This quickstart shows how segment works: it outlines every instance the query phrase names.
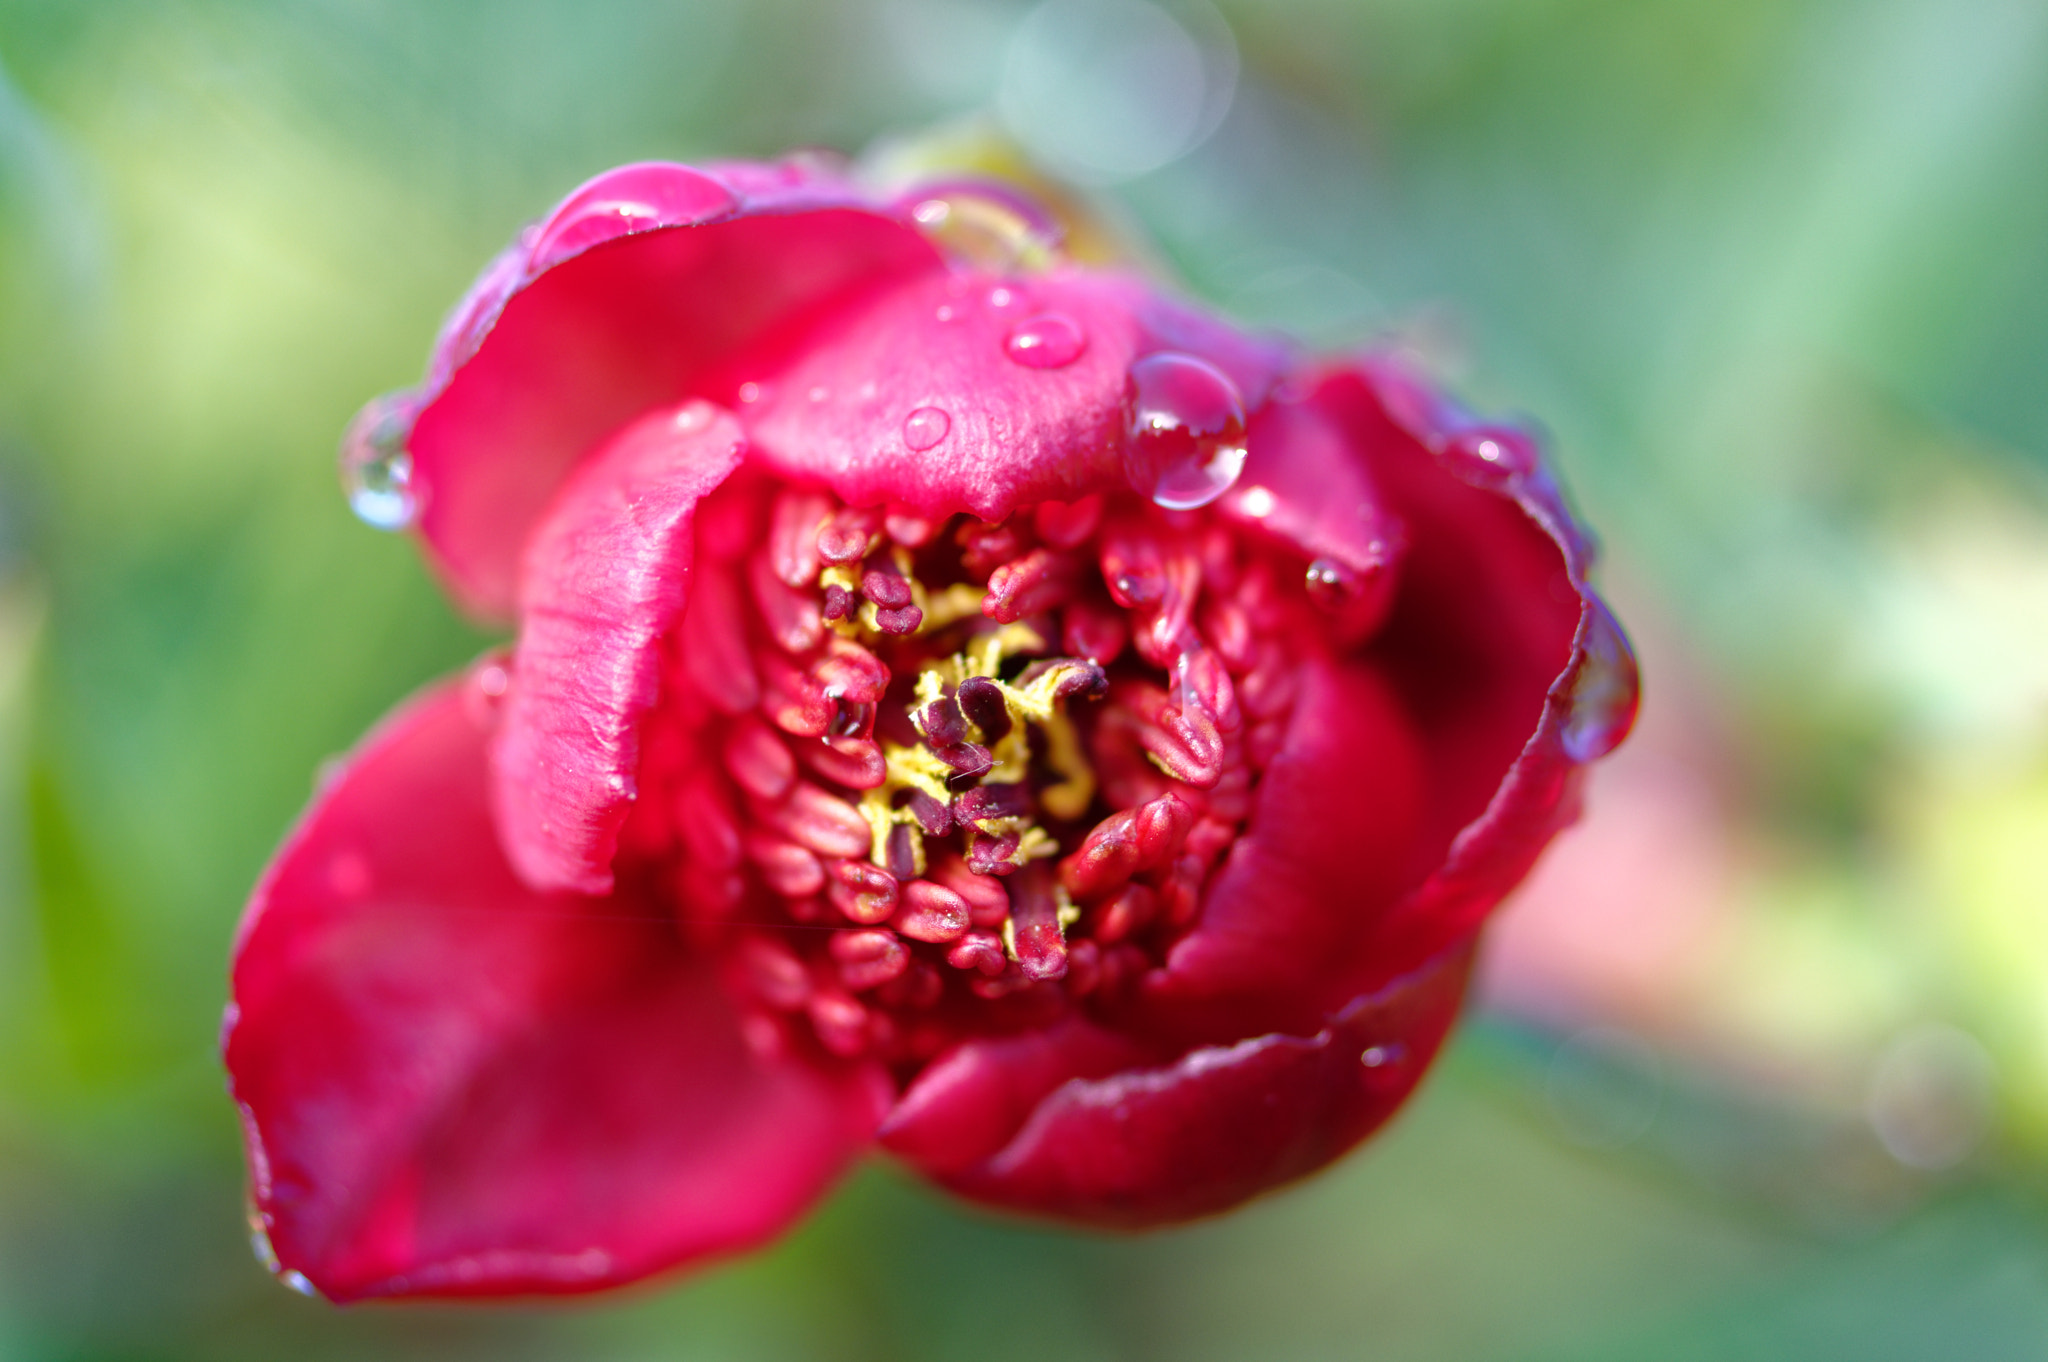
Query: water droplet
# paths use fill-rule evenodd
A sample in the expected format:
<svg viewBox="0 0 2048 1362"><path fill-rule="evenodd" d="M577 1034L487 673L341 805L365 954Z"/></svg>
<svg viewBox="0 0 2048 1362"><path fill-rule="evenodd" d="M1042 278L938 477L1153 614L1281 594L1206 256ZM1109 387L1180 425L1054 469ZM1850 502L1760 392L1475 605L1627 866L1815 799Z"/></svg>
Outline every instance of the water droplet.
<svg viewBox="0 0 2048 1362"><path fill-rule="evenodd" d="M1016 295L1013 290L1002 286L997 286L988 293L988 302L991 307L999 310L1006 309L1015 304L1017 300Z"/></svg>
<svg viewBox="0 0 2048 1362"><path fill-rule="evenodd" d="M367 403L351 423L343 439L340 460L342 482L352 510L365 523L380 530L393 531L409 528L418 513L418 495L414 485L413 458L404 445L411 428L410 394L386 394Z"/></svg>
<svg viewBox="0 0 2048 1362"><path fill-rule="evenodd" d="M1241 396L1232 380L1208 362L1186 354L1165 351L1142 358L1131 366L1126 411L1126 471L1134 488L1149 492L1155 504L1171 509L1188 509L1208 504L1229 489L1242 471L1246 454L1244 411Z"/></svg>
<svg viewBox="0 0 2048 1362"><path fill-rule="evenodd" d="M809 401L813 403L821 403L827 400L830 395L829 390L821 384L809 389L807 395Z"/></svg>
<svg viewBox="0 0 2048 1362"><path fill-rule="evenodd" d="M1363 586L1360 573L1334 558L1323 557L1313 560L1305 573L1305 585L1310 598L1318 607L1333 613L1342 610L1358 598Z"/></svg>
<svg viewBox="0 0 2048 1362"><path fill-rule="evenodd" d="M278 1280L289 1289L309 1297L317 1297L317 1291L307 1277L297 1270L286 1270L278 1275Z"/></svg>
<svg viewBox="0 0 2048 1362"><path fill-rule="evenodd" d="M1059 225L1024 197L995 184L959 183L927 186L909 198L911 218L943 251L970 267L993 272L1042 271L1060 260L1063 233Z"/></svg>
<svg viewBox="0 0 2048 1362"><path fill-rule="evenodd" d="M950 304L942 304L936 310L936 319L942 323L951 322L956 317L956 309Z"/></svg>
<svg viewBox="0 0 2048 1362"><path fill-rule="evenodd" d="M1005 354L1013 361L1027 368L1040 369L1057 369L1073 363L1086 349L1086 335L1074 320L1060 313L1045 313L1021 321L1011 329L1004 343Z"/></svg>
<svg viewBox="0 0 2048 1362"><path fill-rule="evenodd" d="M1241 500L1241 508L1245 514L1258 519L1263 519L1271 515L1277 507L1277 499L1271 490L1263 486L1254 486L1246 490Z"/></svg>
<svg viewBox="0 0 2048 1362"><path fill-rule="evenodd" d="M950 429L950 418L944 410L931 406L916 408L906 417L903 426L903 436L906 446L913 451L923 451L935 447L946 437Z"/></svg>
<svg viewBox="0 0 2048 1362"><path fill-rule="evenodd" d="M1540 461L1535 442L1528 433L1505 426L1481 425L1458 430L1446 438L1442 456L1458 476L1474 485L1498 490L1507 488L1535 473Z"/></svg>
<svg viewBox="0 0 2048 1362"><path fill-rule="evenodd" d="M1405 1047L1398 1042L1387 1044L1377 1044L1367 1047L1360 1055L1361 1064L1367 1068L1380 1068L1400 1061L1405 1056Z"/></svg>
<svg viewBox="0 0 2048 1362"><path fill-rule="evenodd" d="M1590 762L1611 752L1628 735L1638 708L1639 676L1633 652L1617 621L1597 598L1593 598L1585 629L1584 652L1568 685L1561 741L1567 756L1580 763Z"/></svg>
<svg viewBox="0 0 2048 1362"><path fill-rule="evenodd" d="M746 404L751 404L760 400L763 395L763 385L753 381L741 383L737 390L737 396L739 401Z"/></svg>

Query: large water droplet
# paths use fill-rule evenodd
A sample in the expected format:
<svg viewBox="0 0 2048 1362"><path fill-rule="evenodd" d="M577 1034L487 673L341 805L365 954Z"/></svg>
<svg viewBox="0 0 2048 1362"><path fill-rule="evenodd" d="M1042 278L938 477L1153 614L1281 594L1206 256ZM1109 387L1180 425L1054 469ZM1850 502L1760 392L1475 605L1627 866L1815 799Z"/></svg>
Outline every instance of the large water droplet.
<svg viewBox="0 0 2048 1362"><path fill-rule="evenodd" d="M1171 509L1197 508L1218 498L1237 480L1246 458L1243 398L1233 382L1212 364L1187 354L1163 352L1144 357L1131 365L1127 395L1125 464L1133 487L1149 493L1156 504Z"/></svg>
<svg viewBox="0 0 2048 1362"><path fill-rule="evenodd" d="M1460 430L1447 437L1442 457L1463 480L1488 489L1503 490L1535 473L1540 461L1535 442L1528 433L1507 426L1481 425Z"/></svg>
<svg viewBox="0 0 2048 1362"><path fill-rule="evenodd" d="M972 267L994 273L1037 272L1048 268L1060 260L1063 234L1059 225L1025 198L998 185L978 183L928 185L908 198L912 219L945 253Z"/></svg>
<svg viewBox="0 0 2048 1362"><path fill-rule="evenodd" d="M1062 313L1044 313L1024 320L1011 329L1004 342L1005 353L1013 361L1027 368L1040 369L1055 369L1071 364L1084 352L1087 342L1086 336L1078 323Z"/></svg>
<svg viewBox="0 0 2048 1362"><path fill-rule="evenodd" d="M925 406L913 410L905 419L903 426L903 438L908 448L914 451L928 450L940 443L950 431L950 416L939 407Z"/></svg>
<svg viewBox="0 0 2048 1362"><path fill-rule="evenodd" d="M387 394L366 404L349 426L340 451L340 469L344 489L353 512L369 526L392 532L410 527L419 511L412 456L404 446L410 431L411 409L405 394Z"/></svg>
<svg viewBox="0 0 2048 1362"><path fill-rule="evenodd" d="M1577 762L1590 762L1611 752L1628 735L1638 708L1639 680L1637 664L1624 632L1603 603L1594 598L1587 623L1583 655L1569 684L1561 741L1567 756Z"/></svg>

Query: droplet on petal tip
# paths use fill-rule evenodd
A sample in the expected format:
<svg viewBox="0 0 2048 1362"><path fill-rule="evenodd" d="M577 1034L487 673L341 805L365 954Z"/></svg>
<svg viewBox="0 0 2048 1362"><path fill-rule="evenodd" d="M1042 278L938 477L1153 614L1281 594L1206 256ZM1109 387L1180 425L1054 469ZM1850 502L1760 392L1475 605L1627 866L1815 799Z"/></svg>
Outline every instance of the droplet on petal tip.
<svg viewBox="0 0 2048 1362"><path fill-rule="evenodd" d="M415 484L414 460L406 447L413 415L410 394L398 393L376 398L365 406L351 423L342 442L339 467L350 509L367 525L386 532L409 528L418 517L420 496Z"/></svg>

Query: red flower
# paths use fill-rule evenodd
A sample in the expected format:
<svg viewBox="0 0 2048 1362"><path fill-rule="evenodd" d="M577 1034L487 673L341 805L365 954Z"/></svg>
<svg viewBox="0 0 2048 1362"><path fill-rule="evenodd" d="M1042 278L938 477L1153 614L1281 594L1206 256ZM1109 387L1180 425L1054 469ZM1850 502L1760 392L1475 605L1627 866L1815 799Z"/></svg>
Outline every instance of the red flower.
<svg viewBox="0 0 2048 1362"><path fill-rule="evenodd" d="M1572 812L1580 765L1614 745L1634 714L1634 667L1618 629L1585 585L1588 550L1524 435L1475 423L1384 359L1311 365L1163 299L1141 280L1062 264L1048 228L1005 192L954 185L882 204L814 163L627 167L591 181L495 263L449 321L421 387L368 408L344 450L361 512L414 530L461 605L518 624L516 648L402 705L328 780L256 889L237 943L225 1053L245 1125L260 1238L290 1280L333 1297L586 1291L759 1242L786 1227L872 1142L967 1198L1083 1223L1137 1227L1215 1212L1324 1165L1382 1123L1413 1088L1455 1014L1478 926Z"/></svg>

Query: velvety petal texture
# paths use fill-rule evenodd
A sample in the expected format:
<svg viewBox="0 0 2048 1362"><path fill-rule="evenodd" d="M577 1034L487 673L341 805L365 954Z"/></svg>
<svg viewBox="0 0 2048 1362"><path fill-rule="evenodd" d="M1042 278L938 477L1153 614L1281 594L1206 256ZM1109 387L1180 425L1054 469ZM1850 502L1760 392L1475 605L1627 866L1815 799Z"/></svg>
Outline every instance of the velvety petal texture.
<svg viewBox="0 0 2048 1362"><path fill-rule="evenodd" d="M869 1066L814 1063L752 1035L704 961L683 950L664 914L629 895L599 899L528 891L507 865L486 810L484 744L491 699L459 681L412 700L370 735L326 785L258 888L238 945L225 1054L249 1142L255 1211L280 1268L331 1297L582 1292L753 1244L781 1230L836 1178L882 1117L889 1092L884 1075Z"/></svg>
<svg viewBox="0 0 2048 1362"><path fill-rule="evenodd" d="M595 894L610 891L618 833L634 800L641 720L658 699L660 641L686 606L693 558L693 516L698 503L737 469L745 445L736 421L703 401L652 412L629 425L574 470L536 527L525 552L520 593L521 628L503 720L492 744L493 800L506 854L529 886Z"/></svg>

